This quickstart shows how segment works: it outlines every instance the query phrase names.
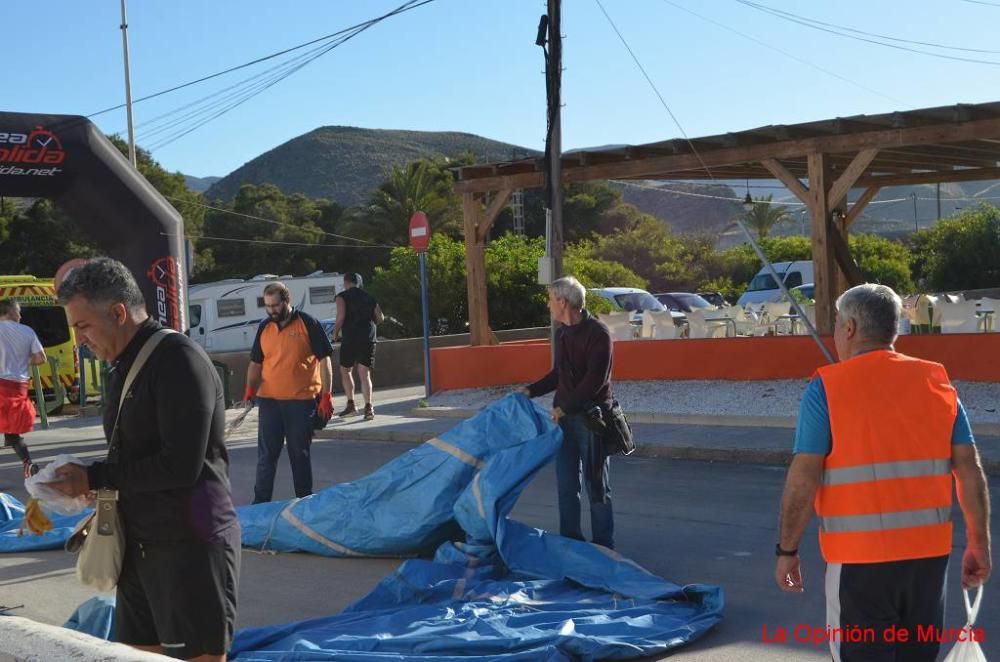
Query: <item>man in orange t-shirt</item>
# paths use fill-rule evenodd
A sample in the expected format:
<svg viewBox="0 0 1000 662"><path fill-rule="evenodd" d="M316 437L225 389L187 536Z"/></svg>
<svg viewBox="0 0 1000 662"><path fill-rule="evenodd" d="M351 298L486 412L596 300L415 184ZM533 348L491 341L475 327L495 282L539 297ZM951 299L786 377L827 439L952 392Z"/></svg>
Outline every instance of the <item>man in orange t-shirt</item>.
<svg viewBox="0 0 1000 662"><path fill-rule="evenodd" d="M312 474L310 449L313 433L313 416L317 411L327 420L332 414L332 346L320 323L308 314L292 309L290 292L284 284L275 281L264 289L265 309L268 315L259 327L251 352L244 400L248 401L256 396L259 412L258 443L258 459L253 503L271 502L277 460L286 441L295 494L298 499L312 494Z"/></svg>

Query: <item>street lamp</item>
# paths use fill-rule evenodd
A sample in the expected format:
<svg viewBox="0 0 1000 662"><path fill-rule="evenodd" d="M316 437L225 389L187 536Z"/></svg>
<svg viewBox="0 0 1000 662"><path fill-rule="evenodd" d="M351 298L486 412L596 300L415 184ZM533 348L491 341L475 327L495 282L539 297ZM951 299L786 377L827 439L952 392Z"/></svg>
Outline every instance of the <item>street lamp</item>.
<svg viewBox="0 0 1000 662"><path fill-rule="evenodd" d="M753 209L754 205L754 201L750 194L749 187L749 178L747 178L746 183L746 195L743 201L742 205L745 211L749 213Z"/></svg>
<svg viewBox="0 0 1000 662"><path fill-rule="evenodd" d="M910 195L913 201L914 218L915 232L919 231L917 216L917 197L916 192L911 192Z"/></svg>

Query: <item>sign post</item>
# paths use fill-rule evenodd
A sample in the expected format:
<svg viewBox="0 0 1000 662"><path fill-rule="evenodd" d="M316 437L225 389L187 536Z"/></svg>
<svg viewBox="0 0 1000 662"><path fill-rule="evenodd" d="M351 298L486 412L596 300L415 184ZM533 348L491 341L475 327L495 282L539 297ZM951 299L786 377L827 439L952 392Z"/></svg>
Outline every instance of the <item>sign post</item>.
<svg viewBox="0 0 1000 662"><path fill-rule="evenodd" d="M427 217L422 211L416 211L411 218L409 228L410 245L419 255L423 331L424 347L425 397L429 398L432 392L429 334L429 314L426 253L430 237L430 229Z"/></svg>

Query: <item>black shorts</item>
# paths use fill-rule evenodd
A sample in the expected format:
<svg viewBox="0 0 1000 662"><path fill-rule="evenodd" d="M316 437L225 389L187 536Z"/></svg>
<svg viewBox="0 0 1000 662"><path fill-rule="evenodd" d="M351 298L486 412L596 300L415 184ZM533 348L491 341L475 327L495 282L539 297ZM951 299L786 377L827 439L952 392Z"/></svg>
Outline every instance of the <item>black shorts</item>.
<svg viewBox="0 0 1000 662"><path fill-rule="evenodd" d="M222 536L226 542L207 543L196 541L161 543L127 543L117 590L116 625L118 642L134 646L161 646L164 654L174 658L186 659L202 655L224 655L231 645L235 627L240 556L240 529L238 525L229 528Z"/></svg>
<svg viewBox="0 0 1000 662"><path fill-rule="evenodd" d="M361 340L344 340L340 346L339 361L340 366L344 368L351 368L358 364L363 365L371 369L374 367L374 360L376 343L365 339Z"/></svg>

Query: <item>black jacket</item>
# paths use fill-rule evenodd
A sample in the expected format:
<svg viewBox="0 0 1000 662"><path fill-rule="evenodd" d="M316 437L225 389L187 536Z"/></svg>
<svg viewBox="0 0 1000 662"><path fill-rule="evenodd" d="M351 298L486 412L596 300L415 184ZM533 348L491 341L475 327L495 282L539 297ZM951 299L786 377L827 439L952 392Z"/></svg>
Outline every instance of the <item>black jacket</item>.
<svg viewBox="0 0 1000 662"><path fill-rule="evenodd" d="M120 413L118 453L112 451L106 461L90 465L88 475L91 489L108 486L119 490L119 507L129 542L160 542L186 540L217 541L225 530L237 522L228 475L228 454L224 444L225 410L221 381L208 356L194 341L180 333L168 335L153 352L135 381ZM161 326L157 322L146 321L115 363L110 372L104 416L104 433L110 444L121 391L128 372L144 342Z"/></svg>
<svg viewBox="0 0 1000 662"><path fill-rule="evenodd" d="M610 407L612 399L610 381L613 343L607 327L584 309L582 319L578 324L558 327L555 337L555 366L549 373L528 387L532 398L556 390L552 406L559 407L567 414L579 413L587 406L594 404Z"/></svg>

